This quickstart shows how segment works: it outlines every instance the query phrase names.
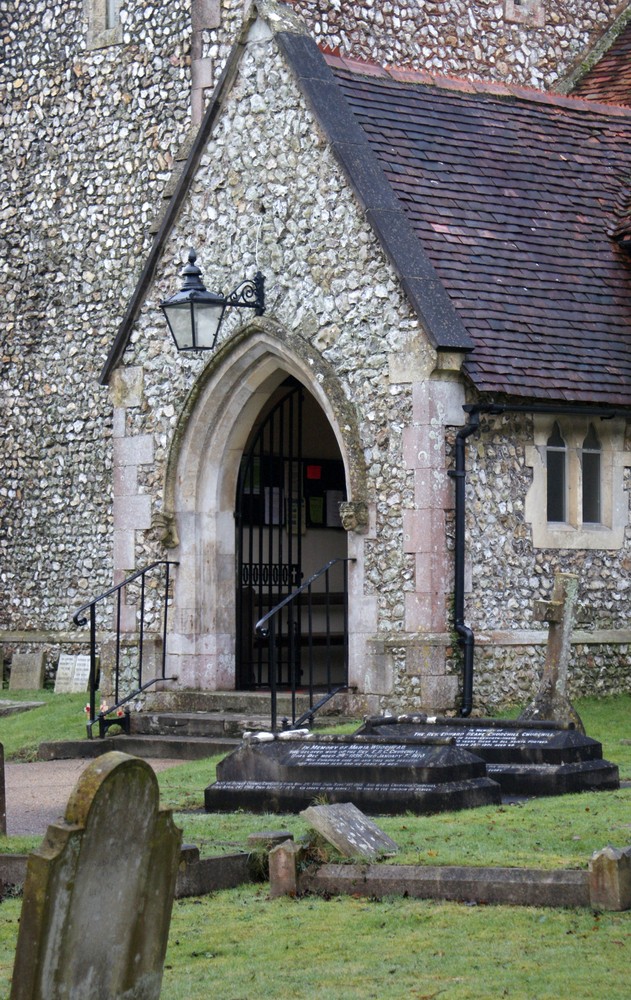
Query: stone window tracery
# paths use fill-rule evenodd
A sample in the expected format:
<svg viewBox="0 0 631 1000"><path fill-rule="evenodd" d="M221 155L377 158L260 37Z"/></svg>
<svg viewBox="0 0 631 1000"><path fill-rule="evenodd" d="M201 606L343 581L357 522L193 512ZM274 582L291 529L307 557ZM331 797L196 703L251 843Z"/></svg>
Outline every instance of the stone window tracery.
<svg viewBox="0 0 631 1000"><path fill-rule="evenodd" d="M624 488L624 469L631 465L631 453L624 451L624 421L618 419L603 421L574 416L562 417L535 415L534 420L534 444L526 447L526 462L533 469L533 481L526 498L525 517L532 524L533 543L536 548L558 548L617 549L623 545L625 528L629 521L629 500Z"/></svg>
<svg viewBox="0 0 631 1000"><path fill-rule="evenodd" d="M120 15L121 0L84 0L84 6L88 30L87 44L90 49L101 48L122 43L122 27Z"/></svg>

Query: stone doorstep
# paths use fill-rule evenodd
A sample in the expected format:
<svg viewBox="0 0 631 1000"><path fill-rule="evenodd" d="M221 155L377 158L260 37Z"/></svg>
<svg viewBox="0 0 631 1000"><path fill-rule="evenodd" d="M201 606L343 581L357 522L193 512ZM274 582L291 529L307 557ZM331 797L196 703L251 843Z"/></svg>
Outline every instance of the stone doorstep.
<svg viewBox="0 0 631 1000"><path fill-rule="evenodd" d="M197 736L209 738L218 736L241 737L243 732L269 730L271 722L269 715L249 715L227 712L165 712L143 711L131 715L131 731L133 735L175 735L186 738Z"/></svg>
<svg viewBox="0 0 631 1000"><path fill-rule="evenodd" d="M241 744L240 739L223 737L206 738L202 737L193 737L134 735L127 736L123 734L104 738L42 742L38 749L38 760L54 760L97 757L111 750L116 750L145 759L160 758L195 760L229 753Z"/></svg>
<svg viewBox="0 0 631 1000"><path fill-rule="evenodd" d="M235 714L239 716L270 716L270 691L205 691L173 690L147 693L145 703L147 713L169 713L186 714L203 712ZM346 713L347 698L344 692L339 692L318 714L323 716L334 717ZM284 690L277 692L277 713L279 720L284 716L290 717L292 708L291 694ZM309 694L299 690L296 695L296 711L299 716L309 709ZM315 691L313 700L317 702L321 694Z"/></svg>

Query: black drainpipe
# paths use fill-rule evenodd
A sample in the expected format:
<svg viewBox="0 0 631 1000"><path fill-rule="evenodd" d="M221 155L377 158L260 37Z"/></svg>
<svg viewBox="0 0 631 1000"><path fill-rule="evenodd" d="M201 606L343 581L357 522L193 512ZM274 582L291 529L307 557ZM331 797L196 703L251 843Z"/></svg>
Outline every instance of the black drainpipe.
<svg viewBox="0 0 631 1000"><path fill-rule="evenodd" d="M521 405L487 404L467 404L463 408L468 415L468 423L457 432L455 444L455 470L449 470L448 475L455 479L454 602L453 624L463 651L463 691L460 712L461 717L468 717L472 710L475 637L473 631L464 621L465 567L466 538L465 533L466 440L480 429L480 414L499 415L503 413L557 414L590 416L610 419L619 416L629 420L631 415L628 411L593 406L541 404Z"/></svg>
<svg viewBox="0 0 631 1000"><path fill-rule="evenodd" d="M457 432L455 444L455 470L449 470L449 474L455 481L455 520L454 617L454 628L459 638L459 643L463 651L463 691L460 715L465 718L471 714L473 698L474 633L464 620L465 568L465 497L466 475L466 439L480 429L480 414L478 409L469 412L469 422Z"/></svg>

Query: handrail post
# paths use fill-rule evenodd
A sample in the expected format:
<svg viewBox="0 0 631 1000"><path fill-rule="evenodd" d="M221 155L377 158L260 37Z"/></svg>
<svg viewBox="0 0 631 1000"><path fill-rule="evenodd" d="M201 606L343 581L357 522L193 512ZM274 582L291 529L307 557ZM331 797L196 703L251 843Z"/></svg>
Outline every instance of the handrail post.
<svg viewBox="0 0 631 1000"><path fill-rule="evenodd" d="M166 655L167 633L167 620L168 612L169 590L170 576L169 572L170 564L167 560L165 570L165 584L164 601L163 624L162 662L161 676L164 680L166 669Z"/></svg>
<svg viewBox="0 0 631 1000"><path fill-rule="evenodd" d="M117 703L119 699L119 686L120 666L121 644L121 603L123 590L120 588L117 593L117 609L116 632L116 645L115 668L115 702Z"/></svg>
<svg viewBox="0 0 631 1000"><path fill-rule="evenodd" d="M344 665L345 669L344 682L348 684L349 652L349 611L348 588L349 573L348 572L348 561L344 561L343 568L344 600L344 607L343 611L344 617Z"/></svg>
<svg viewBox="0 0 631 1000"><path fill-rule="evenodd" d="M90 718L87 728L88 738L92 739L92 728L97 719L96 704L97 663L96 646L96 605L116 594L116 610L114 627L116 631L114 692L115 704L106 711L98 714L100 735L105 735L107 724L104 717L128 702L139 693L159 680L173 679L166 676L167 615L169 595L169 569L171 565L179 565L166 560L160 560L134 573L127 578L80 607L73 615L73 623L79 627L85 627L89 623L90 646L89 707ZM142 682L146 592L146 574L160 565L165 567L164 617L162 631L162 666L161 677L156 677L146 683ZM140 618L138 633L138 649L139 653L138 670L138 689L120 700L122 596L128 586L140 577L141 583Z"/></svg>
<svg viewBox="0 0 631 1000"><path fill-rule="evenodd" d="M96 718L96 611L95 606L93 603L90 608L90 722L94 722ZM91 738L91 726L88 731Z"/></svg>
<svg viewBox="0 0 631 1000"><path fill-rule="evenodd" d="M144 631L144 617L145 595L145 583L146 575L143 571L141 578L141 591L140 614L138 657L138 683L139 689L142 685L143 657Z"/></svg>
<svg viewBox="0 0 631 1000"><path fill-rule="evenodd" d="M273 618L270 623L269 636L269 674L271 701L271 729L274 733L277 723L277 699L276 676L276 663L277 651L275 622Z"/></svg>

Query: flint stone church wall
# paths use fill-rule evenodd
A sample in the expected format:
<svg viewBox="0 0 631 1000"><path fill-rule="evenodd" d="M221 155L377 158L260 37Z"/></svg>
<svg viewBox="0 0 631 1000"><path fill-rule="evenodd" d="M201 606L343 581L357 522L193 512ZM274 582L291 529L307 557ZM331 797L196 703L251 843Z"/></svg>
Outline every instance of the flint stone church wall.
<svg viewBox="0 0 631 1000"><path fill-rule="evenodd" d="M305 341L332 368L359 415L362 451L367 465L368 491L375 508L376 537L367 540L366 590L379 598L379 629L399 631L403 626L403 592L413 586L413 560L401 551L402 512L414 506L413 478L402 462L402 430L411 418L411 384L395 381L389 375L389 361L418 335L418 325L370 228L362 218L338 166L317 131L292 76L276 52L264 69L259 56L246 50L237 81L206 150L190 194L160 263L156 283L141 315L125 358L125 367L141 372L142 392L134 406L123 407L125 436L151 436L154 461L140 472L140 490L152 497L153 513L160 511L168 450L185 397L207 361L176 353L159 312L159 300L170 293L190 242L201 249L200 260L208 287L228 288L238 275L252 274L258 266L266 276L267 314L286 331L288 343ZM153 532L136 532L136 559L142 564L161 552ZM240 318L225 317L221 342L228 343ZM426 348L428 373L434 365L434 352ZM381 317L378 327L374 320L376 304Z"/></svg>
<svg viewBox="0 0 631 1000"><path fill-rule="evenodd" d="M151 240L149 227L159 210L175 153L190 128L190 29L186 3L124 3L122 44L93 49L88 46L88 21L82 0L55 2L2 3L2 84L6 96L0 114L0 140L4 153L0 167L0 271L3 283L2 406L3 410L0 555L0 635L18 630L36 634L69 629L72 610L111 583L111 410L106 389L98 385L98 376Z"/></svg>
<svg viewBox="0 0 631 1000"><path fill-rule="evenodd" d="M92 48L88 18L96 0L0 0L2 44L0 138L5 154L0 165L0 268L4 289L3 343L0 353L3 418L0 495L0 637L8 650L44 642L48 651L79 650L69 621L77 605L112 584L112 448L121 436L149 435L155 463L139 467L139 491L158 513L166 455L180 407L202 364L195 358L173 358L173 348L156 321L158 296L172 293L185 244L199 229L199 217L185 214L163 260L154 301L145 309L124 362L127 370L140 369L141 390L131 406L113 407L98 377L147 254L174 175L175 160L201 110L193 98L210 94L243 18L243 0L193 0L193 12L203 6L208 20L193 33L189 0L157 5L149 0L121 0L120 42ZM415 322L326 150L302 157L303 110L285 70L277 68L273 80L288 107L271 91L261 105L252 76L247 136L245 115L235 114L230 132L221 127L211 150L227 171L207 159L208 181L193 192L208 225L220 211L223 230L207 279L221 287L255 263L252 235L259 227L271 270L281 276L269 298L286 327L319 349L368 413L363 442L376 509L377 533L366 541L366 592L378 598L380 630L393 636L388 650L397 696L411 707L418 698L417 675L397 637L403 627L403 594L414 587L414 560L400 551L401 517L414 503L412 478L401 462L401 433L410 411L410 385L386 381L387 353ZM506 20L501 3L430 2L409 4L367 2L352 5L293 2L319 42L356 57L401 65L412 63L435 72L507 80L546 88L573 68L578 57L620 10L620 5L602 0L545 3L545 26ZM479 520L469 513L472 534L470 616L482 629L530 627L528 609L534 596L546 596L551 558L531 551L516 496L512 511L499 510L499 495ZM493 531L509 514L517 520L513 538L502 545L517 578L537 574L537 582L492 593L483 568ZM620 662L606 647L586 645L583 659L605 688ZM500 467L511 492L527 482L528 472L521 462L516 428L515 452L501 452ZM165 553L151 528L136 533L133 568ZM386 345L360 308L367 289L378 299L390 337ZM274 110L279 131L276 149L257 150L257 122ZM487 667L481 649L480 698L493 703L507 689ZM282 145L289 142L297 186L275 184ZM252 153L250 177L262 170L268 196L263 216L259 186L243 184L239 159ZM353 265L343 277L339 274L339 238L349 231L354 239ZM604 555L602 578L621 569L623 556ZM447 635L441 639L449 669L457 670L458 656ZM332 187L313 198L313 181L324 169ZM473 504L480 489L474 465L469 488ZM319 242L304 239L309 225L319 234ZM239 237L233 245L230 234L239 214ZM562 563L570 569L579 557L573 552ZM488 474L489 455L480 458L480 469ZM534 659L526 648L519 669ZM622 605L610 618L623 621ZM517 477L506 471L516 459ZM339 315L352 317L341 330ZM613 574L603 591L613 593ZM141 337L144 351L133 356ZM598 611L603 593L593 596Z"/></svg>

